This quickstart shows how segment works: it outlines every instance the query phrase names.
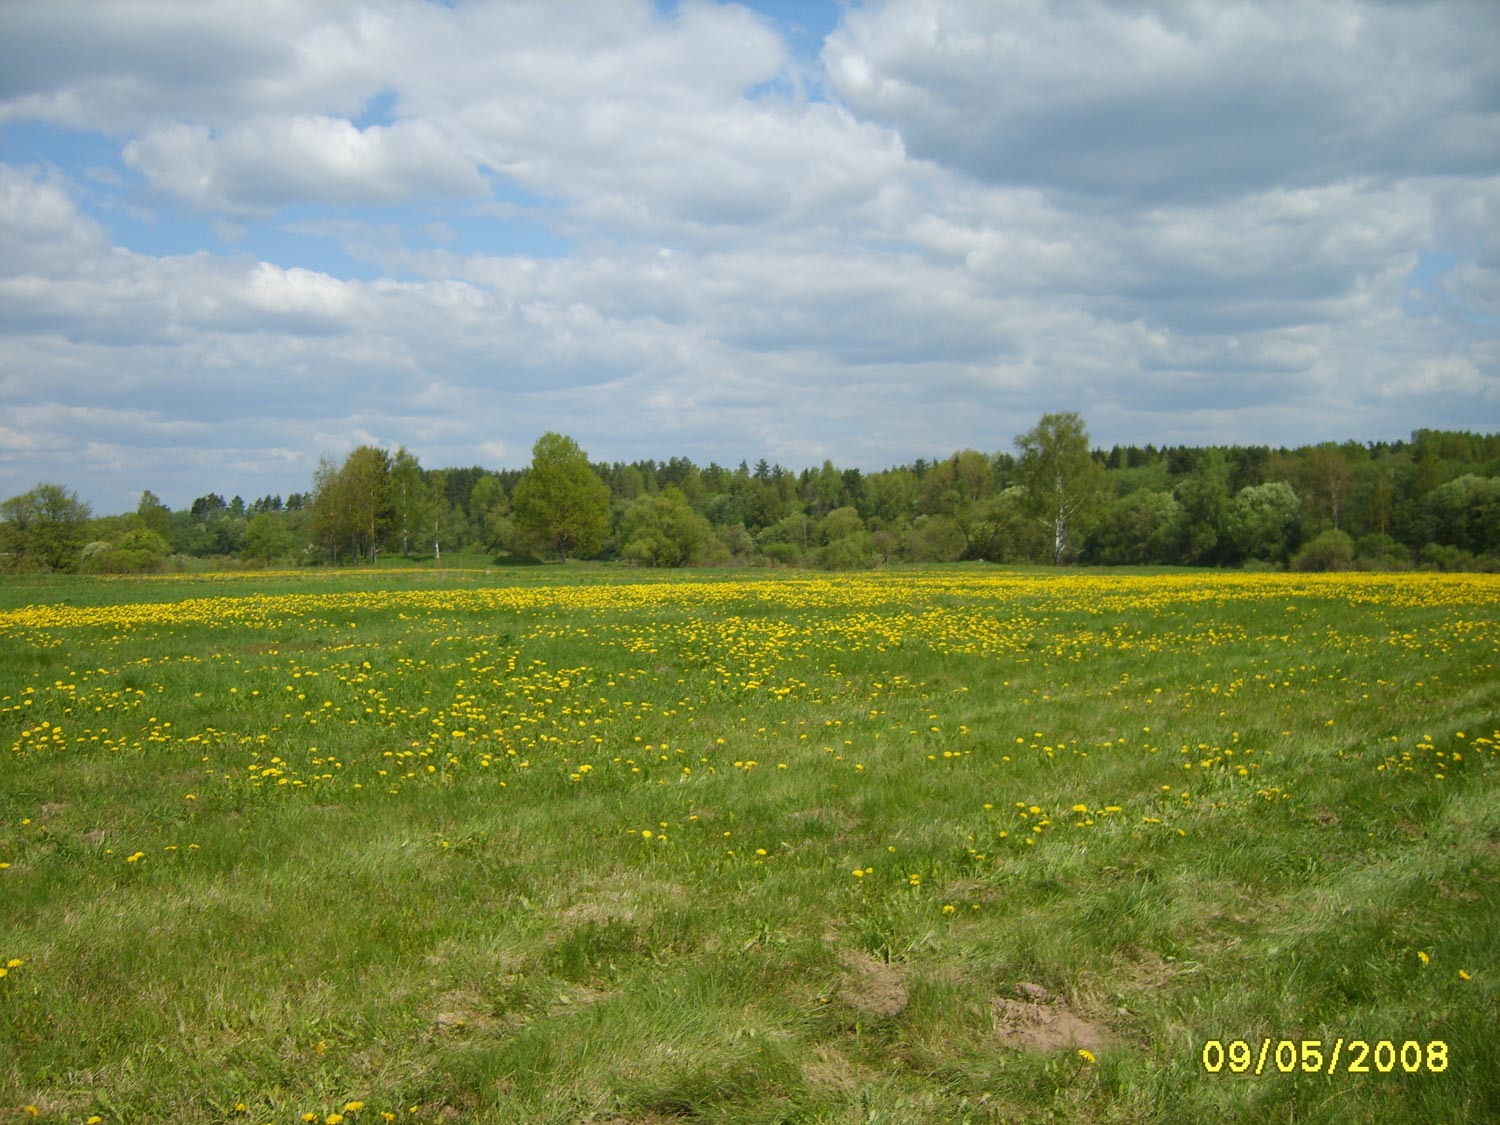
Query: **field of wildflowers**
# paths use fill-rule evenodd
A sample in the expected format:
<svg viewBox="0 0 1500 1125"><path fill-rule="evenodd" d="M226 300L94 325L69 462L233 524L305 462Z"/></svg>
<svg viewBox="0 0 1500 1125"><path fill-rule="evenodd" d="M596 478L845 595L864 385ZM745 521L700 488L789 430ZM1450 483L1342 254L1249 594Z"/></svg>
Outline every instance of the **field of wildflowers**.
<svg viewBox="0 0 1500 1125"><path fill-rule="evenodd" d="M703 573L663 577L589 567L409 574L392 571L146 579L12 579L0 596L0 1122L343 1122L1500 1121L1500 579L1494 576L1044 573L963 567L830 577Z"/></svg>

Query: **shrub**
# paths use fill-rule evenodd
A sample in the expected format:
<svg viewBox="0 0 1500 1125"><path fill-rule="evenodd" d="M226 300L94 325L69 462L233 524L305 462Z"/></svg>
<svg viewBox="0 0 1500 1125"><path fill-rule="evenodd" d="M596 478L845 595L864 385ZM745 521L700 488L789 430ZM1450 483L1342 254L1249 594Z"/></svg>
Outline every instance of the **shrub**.
<svg viewBox="0 0 1500 1125"><path fill-rule="evenodd" d="M1361 569L1382 570L1404 570L1411 566L1411 552L1391 536L1384 534L1372 534L1360 538L1355 545L1355 565Z"/></svg>
<svg viewBox="0 0 1500 1125"><path fill-rule="evenodd" d="M1330 530L1322 533L1308 543L1292 558L1291 565L1293 569L1301 571L1340 571L1350 569L1354 558L1354 545L1352 540L1344 531Z"/></svg>
<svg viewBox="0 0 1500 1125"><path fill-rule="evenodd" d="M1433 543L1429 543L1420 550L1419 559L1421 566L1425 569L1444 571L1462 571L1476 569L1474 555L1470 552L1452 545Z"/></svg>

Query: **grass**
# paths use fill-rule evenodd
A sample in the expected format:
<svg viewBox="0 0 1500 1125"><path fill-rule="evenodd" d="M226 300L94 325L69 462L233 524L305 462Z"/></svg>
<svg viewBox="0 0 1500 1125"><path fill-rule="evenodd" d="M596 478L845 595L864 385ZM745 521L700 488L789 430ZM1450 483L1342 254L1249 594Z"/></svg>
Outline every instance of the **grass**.
<svg viewBox="0 0 1500 1125"><path fill-rule="evenodd" d="M1490 576L1054 573L960 566L860 576L666 575L588 567L13 579L0 589L0 1060L0 1122L474 1122L1477 1122L1500 1119L1500 759L1500 580Z"/></svg>

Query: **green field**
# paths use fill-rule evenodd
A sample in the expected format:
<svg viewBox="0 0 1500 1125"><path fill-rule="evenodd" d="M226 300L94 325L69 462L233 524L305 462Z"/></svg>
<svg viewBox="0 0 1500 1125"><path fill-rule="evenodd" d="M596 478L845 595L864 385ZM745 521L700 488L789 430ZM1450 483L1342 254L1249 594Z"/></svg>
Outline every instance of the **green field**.
<svg viewBox="0 0 1500 1125"><path fill-rule="evenodd" d="M0 592L0 1122L891 1122L1486 1122L1500 1120L1500 584L1497 576L1047 573L968 566L843 577L706 572L674 576L573 565L517 570L325 572L130 580L11 578Z"/></svg>

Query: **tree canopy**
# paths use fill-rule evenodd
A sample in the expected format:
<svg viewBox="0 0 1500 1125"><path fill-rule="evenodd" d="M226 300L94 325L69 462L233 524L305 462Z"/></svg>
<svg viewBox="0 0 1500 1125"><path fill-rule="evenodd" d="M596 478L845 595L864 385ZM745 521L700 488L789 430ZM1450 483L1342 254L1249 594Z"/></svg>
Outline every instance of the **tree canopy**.
<svg viewBox="0 0 1500 1125"><path fill-rule="evenodd" d="M1017 478L1026 490L1027 505L1052 531L1054 565L1062 560L1064 553L1081 541L1081 525L1092 514L1105 493L1104 469L1092 458L1087 430L1081 417L1075 413L1045 414L1036 426L1014 439L1020 455L1016 468Z"/></svg>
<svg viewBox="0 0 1500 1125"><path fill-rule="evenodd" d="M0 551L7 557L12 569L35 569L47 571L69 571L76 568L80 551L87 541L86 524L90 514L88 506L80 501L74 493L56 483L41 483L29 491L0 503Z"/></svg>
<svg viewBox="0 0 1500 1125"><path fill-rule="evenodd" d="M516 523L542 550L554 553L563 561L571 556L590 556L598 551L609 529L610 497L609 490L589 463L586 455L572 439L550 431L535 442L531 467L516 486L513 501Z"/></svg>
<svg viewBox="0 0 1500 1125"><path fill-rule="evenodd" d="M526 469L424 468L411 451L367 445L319 464L309 492L251 498L208 490L177 511L147 489L130 512L96 517L64 486L46 483L0 504L0 569L123 572L183 568L189 557L366 564L390 552L431 558L441 550L481 550L500 556L597 557L642 566L736 564L846 569L906 562L987 561L1149 565L1500 569L1500 435L1416 430L1409 440L1305 446L1120 446L1094 450L1078 414L1048 414L1004 451L965 450L872 471L841 467L830 460L796 471L767 461L698 465L686 457L592 464L574 441L557 433L542 436Z"/></svg>

